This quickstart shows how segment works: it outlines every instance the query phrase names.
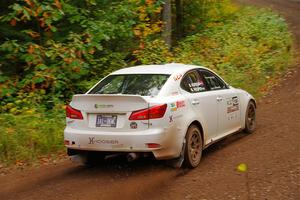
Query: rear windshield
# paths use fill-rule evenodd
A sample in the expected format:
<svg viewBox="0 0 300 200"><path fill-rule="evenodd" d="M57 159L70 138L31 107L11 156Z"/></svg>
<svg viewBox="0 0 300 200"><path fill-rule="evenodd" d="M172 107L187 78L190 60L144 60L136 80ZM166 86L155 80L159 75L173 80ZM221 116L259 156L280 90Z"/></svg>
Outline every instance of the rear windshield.
<svg viewBox="0 0 300 200"><path fill-rule="evenodd" d="M145 96L156 96L170 75L160 74L124 74L120 75L111 75L107 77L103 80L95 87L88 94L129 94Z"/></svg>

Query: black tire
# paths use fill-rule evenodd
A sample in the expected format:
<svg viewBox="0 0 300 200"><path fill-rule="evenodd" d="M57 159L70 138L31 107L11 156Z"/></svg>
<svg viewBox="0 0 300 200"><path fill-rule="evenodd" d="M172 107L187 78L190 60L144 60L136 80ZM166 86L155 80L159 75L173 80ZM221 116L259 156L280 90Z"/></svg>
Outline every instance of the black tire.
<svg viewBox="0 0 300 200"><path fill-rule="evenodd" d="M203 145L201 133L198 127L194 125L191 125L188 130L185 137L186 141L184 152L184 160L183 162L184 166L190 168L194 168L198 166L200 162L202 154Z"/></svg>
<svg viewBox="0 0 300 200"><path fill-rule="evenodd" d="M245 127L244 131L249 134L253 133L255 131L256 127L256 109L255 105L253 101L250 101L248 104L245 117Z"/></svg>

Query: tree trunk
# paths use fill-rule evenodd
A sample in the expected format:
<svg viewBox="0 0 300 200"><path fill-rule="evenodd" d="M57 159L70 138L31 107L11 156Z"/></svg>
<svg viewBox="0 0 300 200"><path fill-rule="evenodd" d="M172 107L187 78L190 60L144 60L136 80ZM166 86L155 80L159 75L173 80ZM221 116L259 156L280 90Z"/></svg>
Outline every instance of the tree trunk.
<svg viewBox="0 0 300 200"><path fill-rule="evenodd" d="M183 21L183 11L182 0L175 0L176 12L176 35L177 39L183 38L182 37L184 32Z"/></svg>
<svg viewBox="0 0 300 200"><path fill-rule="evenodd" d="M169 47L170 48L171 48L172 42L172 15L171 0L165 0L165 4L164 2L162 17L164 25L163 26L162 35L163 39Z"/></svg>

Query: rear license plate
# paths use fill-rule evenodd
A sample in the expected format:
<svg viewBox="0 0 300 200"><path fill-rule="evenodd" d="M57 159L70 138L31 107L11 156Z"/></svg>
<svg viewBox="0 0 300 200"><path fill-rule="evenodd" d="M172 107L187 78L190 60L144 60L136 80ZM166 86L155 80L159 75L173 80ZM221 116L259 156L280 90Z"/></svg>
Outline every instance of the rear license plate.
<svg viewBox="0 0 300 200"><path fill-rule="evenodd" d="M97 115L96 122L96 127L116 127L117 121L117 115Z"/></svg>

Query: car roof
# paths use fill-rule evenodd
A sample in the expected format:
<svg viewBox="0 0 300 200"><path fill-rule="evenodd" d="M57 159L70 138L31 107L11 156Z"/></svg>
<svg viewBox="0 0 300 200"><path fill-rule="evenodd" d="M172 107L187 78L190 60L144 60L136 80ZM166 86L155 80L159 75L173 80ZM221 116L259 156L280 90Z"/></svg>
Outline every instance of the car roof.
<svg viewBox="0 0 300 200"><path fill-rule="evenodd" d="M168 63L170 64L156 65L143 65L125 68L118 70L112 73L113 74L168 74L170 75L176 73L184 73L192 69L199 68L207 69L207 68L200 66L193 65L189 65L177 63Z"/></svg>

